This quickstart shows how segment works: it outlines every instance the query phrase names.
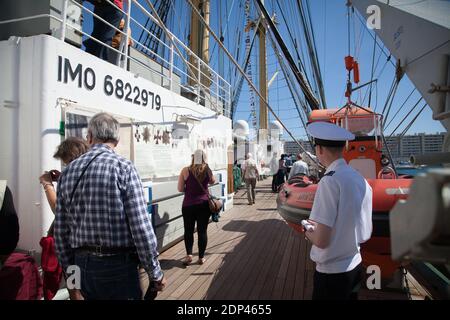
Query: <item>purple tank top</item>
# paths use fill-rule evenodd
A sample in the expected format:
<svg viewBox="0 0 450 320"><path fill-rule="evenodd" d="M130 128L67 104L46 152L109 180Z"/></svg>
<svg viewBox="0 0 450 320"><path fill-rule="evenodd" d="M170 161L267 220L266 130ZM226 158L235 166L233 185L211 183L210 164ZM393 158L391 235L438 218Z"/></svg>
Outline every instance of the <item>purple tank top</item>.
<svg viewBox="0 0 450 320"><path fill-rule="evenodd" d="M209 176L207 174L202 184L205 190L205 191L201 188L196 178L189 171L189 175L185 183L185 194L182 206L185 207L193 205L200 204L208 200L208 194L205 192L207 189L209 180Z"/></svg>

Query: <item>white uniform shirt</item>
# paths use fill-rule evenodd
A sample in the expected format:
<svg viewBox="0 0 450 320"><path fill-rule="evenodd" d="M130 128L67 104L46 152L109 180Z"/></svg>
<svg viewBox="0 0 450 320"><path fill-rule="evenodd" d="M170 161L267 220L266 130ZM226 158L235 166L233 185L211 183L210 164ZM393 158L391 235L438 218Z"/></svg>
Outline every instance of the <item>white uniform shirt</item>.
<svg viewBox="0 0 450 320"><path fill-rule="evenodd" d="M313 245L311 250L310 257L316 264L316 271L323 273L339 273L351 271L362 261L360 250L360 244L368 240L372 232L372 189L365 179L355 170L347 164L343 158L334 161L328 168L324 177L320 180L311 212L310 219L332 228L330 243L327 248L321 249Z"/></svg>
<svg viewBox="0 0 450 320"><path fill-rule="evenodd" d="M304 161L300 160L297 160L293 165L290 171L289 175L289 179L295 175L302 173L306 175L309 175L308 165Z"/></svg>

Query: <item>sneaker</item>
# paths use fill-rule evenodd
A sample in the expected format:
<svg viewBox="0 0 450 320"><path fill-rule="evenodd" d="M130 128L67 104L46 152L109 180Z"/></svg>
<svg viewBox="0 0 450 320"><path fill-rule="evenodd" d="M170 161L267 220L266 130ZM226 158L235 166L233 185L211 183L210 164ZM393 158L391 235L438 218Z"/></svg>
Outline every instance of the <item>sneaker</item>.
<svg viewBox="0 0 450 320"><path fill-rule="evenodd" d="M198 264L203 265L206 261L206 259L204 258L199 258L198 263Z"/></svg>

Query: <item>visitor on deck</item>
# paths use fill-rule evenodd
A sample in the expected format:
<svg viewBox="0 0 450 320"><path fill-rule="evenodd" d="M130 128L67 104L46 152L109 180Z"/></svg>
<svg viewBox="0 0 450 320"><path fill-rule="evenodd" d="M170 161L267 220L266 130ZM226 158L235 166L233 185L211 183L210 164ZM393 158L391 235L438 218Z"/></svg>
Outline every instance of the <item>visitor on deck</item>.
<svg viewBox="0 0 450 320"><path fill-rule="evenodd" d="M93 29L91 35L95 39L89 38L83 42L86 48L86 52L90 53L106 61L109 61L115 64L117 57L117 52L107 46L112 46L112 40L117 31L117 30L110 26L111 25L118 29L123 16L123 13L115 7L116 6L122 10L123 10L123 0L112 0L115 6L111 5L108 1L102 0L87 0L94 4L94 14L98 16L109 23L108 24L94 16L93 19Z"/></svg>
<svg viewBox="0 0 450 320"><path fill-rule="evenodd" d="M255 204L255 190L257 178L259 175L256 162L252 157L252 153L248 153L246 156L246 160L244 161L244 165L243 174L247 191L248 204L250 205Z"/></svg>
<svg viewBox="0 0 450 320"><path fill-rule="evenodd" d="M182 208L182 213L184 225L184 241L187 255L183 260L183 264L188 265L192 263L193 259L193 250L195 223L197 223L198 245L199 257L198 264L204 264L206 260L204 257L207 245L207 230L209 219L211 215L208 202L208 184L215 184L215 179L207 163L206 153L202 150L198 149L193 153L191 165L182 169L178 181L178 192L185 192Z"/></svg>
<svg viewBox="0 0 450 320"><path fill-rule="evenodd" d="M16 247L19 240L19 223L13 200L12 194L5 180L0 180L0 300L37 300L42 298L42 282L38 270L38 266L33 257L26 254L15 252Z"/></svg>
<svg viewBox="0 0 450 320"><path fill-rule="evenodd" d="M112 47L120 51L120 43L121 45L123 35L121 31L123 31L125 27L125 19L121 19L119 26L119 28L120 32L116 30L114 37L113 35L112 43ZM121 56L118 52L111 50L110 54L111 53L108 57L109 62L110 62L117 65L120 59L121 61L123 57L123 56L119 58L119 56ZM131 37L131 28L129 28L127 33L129 38L128 37L128 42L127 46L129 47L133 45L133 41Z"/></svg>
<svg viewBox="0 0 450 320"><path fill-rule="evenodd" d="M62 277L62 268L58 262L55 251L54 238L54 221L48 231L46 237L41 237L40 244L42 248L41 259L41 264L43 271L44 295L44 300L51 300L58 291ZM71 162L88 151L89 146L85 140L75 137L69 137L59 145L56 152L53 157L62 161L66 166ZM39 179L47 198L50 208L54 214L56 211L56 202L57 198L55 189L53 184L59 177L59 171L52 170L41 175Z"/></svg>
<svg viewBox="0 0 450 320"><path fill-rule="evenodd" d="M302 160L302 157L300 153L298 154L297 155L297 160L293 165L290 171L288 179L290 179L294 176L299 174L303 174L307 176L309 175L309 171L307 163Z"/></svg>
<svg viewBox="0 0 450 320"><path fill-rule="evenodd" d="M57 254L64 271L71 265L79 266L81 282L78 288L68 290L72 299L116 299L125 300L132 299L141 300L142 296L138 271L138 266L140 262L148 274L156 290L162 290L166 282L158 260L157 241L149 215L141 181L135 167L132 162L118 155L114 151L119 141L120 123L108 113L98 113L89 121L87 139L92 148L88 152L71 162L61 175L58 181L55 231L54 231Z"/></svg>
<svg viewBox="0 0 450 320"><path fill-rule="evenodd" d="M242 174L240 165L238 165L237 160L234 162L233 169L233 176L234 192L238 192L236 191L241 187L242 183Z"/></svg>
<svg viewBox="0 0 450 320"><path fill-rule="evenodd" d="M289 177L289 175L293 162L291 158L291 155L286 154L284 155L285 165L285 180L287 181Z"/></svg>
<svg viewBox="0 0 450 320"><path fill-rule="evenodd" d="M345 129L334 124L323 122L314 122L307 126L307 131L314 139L315 149L318 159L327 169L318 186L309 220L314 229L310 231L305 231L305 235L313 244L310 255L312 260L316 263L316 270L314 276L313 300L333 299L337 300L357 298L357 291L361 283L362 271L362 258L360 252L360 244L370 239L372 231L372 189L365 179L358 172L348 165L343 157L343 151L346 141L354 139L354 135Z"/></svg>
<svg viewBox="0 0 450 320"><path fill-rule="evenodd" d="M277 153L275 152L274 151L273 156L269 164L270 169L272 176L272 192L277 192L278 185L277 184L277 179L279 167L279 162L277 158Z"/></svg>
<svg viewBox="0 0 450 320"><path fill-rule="evenodd" d="M287 156L284 154L282 154L278 162L278 169L276 181L276 190L278 191L279 186L283 184L285 182L286 170L287 170L285 157Z"/></svg>

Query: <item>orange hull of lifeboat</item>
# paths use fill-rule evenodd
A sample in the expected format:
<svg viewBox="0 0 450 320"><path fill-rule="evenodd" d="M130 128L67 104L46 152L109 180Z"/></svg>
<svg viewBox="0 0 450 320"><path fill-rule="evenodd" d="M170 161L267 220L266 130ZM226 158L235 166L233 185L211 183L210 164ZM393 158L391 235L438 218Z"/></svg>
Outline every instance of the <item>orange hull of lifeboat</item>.
<svg viewBox="0 0 450 320"><path fill-rule="evenodd" d="M376 265L380 266L382 277L386 278L390 277L399 266L397 262L392 261L390 257L390 242L389 213L398 200L407 198L412 179L367 179L373 190L373 211L372 215L373 223L373 230L371 239L361 246L363 259L363 263L366 267L370 265ZM295 177L283 185L280 189L277 199L277 205L279 213L294 230L302 232L301 220L309 218L318 184L309 184L308 177Z"/></svg>

